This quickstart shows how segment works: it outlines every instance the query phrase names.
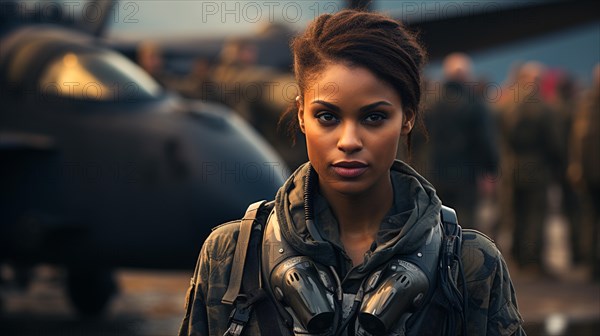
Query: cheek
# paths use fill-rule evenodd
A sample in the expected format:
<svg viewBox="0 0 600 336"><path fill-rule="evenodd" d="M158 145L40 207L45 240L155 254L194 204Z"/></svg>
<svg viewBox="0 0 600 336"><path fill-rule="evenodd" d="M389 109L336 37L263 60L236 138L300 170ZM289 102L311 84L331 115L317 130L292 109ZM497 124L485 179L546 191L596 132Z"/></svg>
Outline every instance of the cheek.
<svg viewBox="0 0 600 336"><path fill-rule="evenodd" d="M322 152L327 148L327 142L325 138L311 127L307 127L305 133L306 142L307 150L309 156L309 160L315 162L313 161L320 160L318 159L326 153Z"/></svg>
<svg viewBox="0 0 600 336"><path fill-rule="evenodd" d="M388 130L389 131L375 135L372 145L372 150L376 152L378 157L381 159L388 159L385 161L393 161L396 157L398 148L400 144L401 135L399 130L395 129Z"/></svg>
<svg viewBox="0 0 600 336"><path fill-rule="evenodd" d="M331 152L336 150L336 145L333 137L325 132L321 132L317 128L307 125L305 135L308 158L312 165L320 176L326 176L327 164L327 158L331 157Z"/></svg>

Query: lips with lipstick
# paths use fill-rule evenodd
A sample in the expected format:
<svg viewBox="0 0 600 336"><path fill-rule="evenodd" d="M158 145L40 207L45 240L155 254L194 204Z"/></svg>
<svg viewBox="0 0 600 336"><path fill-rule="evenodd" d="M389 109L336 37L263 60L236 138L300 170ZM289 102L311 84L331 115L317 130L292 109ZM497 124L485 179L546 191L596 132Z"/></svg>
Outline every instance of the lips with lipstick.
<svg viewBox="0 0 600 336"><path fill-rule="evenodd" d="M368 168L368 164L362 162L356 161L340 161L333 164L332 163L332 167L334 172L341 177L348 178L354 178L359 176L363 174Z"/></svg>

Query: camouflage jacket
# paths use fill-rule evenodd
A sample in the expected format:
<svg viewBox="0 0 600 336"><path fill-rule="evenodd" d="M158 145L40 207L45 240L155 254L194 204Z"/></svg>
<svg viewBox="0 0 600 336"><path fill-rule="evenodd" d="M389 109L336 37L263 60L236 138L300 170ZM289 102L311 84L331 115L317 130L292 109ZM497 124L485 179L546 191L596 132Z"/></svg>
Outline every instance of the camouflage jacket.
<svg viewBox="0 0 600 336"><path fill-rule="evenodd" d="M282 236L300 252L323 264L334 265L341 276L344 292L351 291L383 261L396 254L415 249L421 244L426 227L439 224L439 212L441 204L430 184L407 165L397 161L392 168L395 204L381 224L380 231L370 251L366 252L363 264L352 268L352 262L344 251L339 235L337 223L327 204L321 196L317 196L315 212L324 241L320 244L310 240L305 227L301 223L303 219L302 207L303 177L306 166L299 168L278 192L274 209L282 227ZM468 335L526 335L521 326L523 321L518 311L515 293L505 261L494 243L480 232L465 229L463 235L462 258L468 296L468 303L466 317ZM240 221L233 221L215 228L202 247L186 299L185 312L179 335L223 335L228 327L228 321L232 306L222 304L221 300L227 288L240 225ZM254 311L245 331L245 335L261 335ZM430 334L439 334L440 326L428 322L426 327L436 331Z"/></svg>

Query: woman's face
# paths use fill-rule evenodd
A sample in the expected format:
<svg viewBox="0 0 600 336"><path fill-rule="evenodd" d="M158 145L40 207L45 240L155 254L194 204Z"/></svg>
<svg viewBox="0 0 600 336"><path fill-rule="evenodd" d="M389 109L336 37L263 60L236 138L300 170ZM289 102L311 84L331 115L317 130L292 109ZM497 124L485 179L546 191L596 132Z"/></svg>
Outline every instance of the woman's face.
<svg viewBox="0 0 600 336"><path fill-rule="evenodd" d="M409 132L414 121L405 119L400 98L392 87L378 78L368 69L361 67L349 67L338 63L328 65L317 78L310 82L298 104L298 114L301 130L305 133L309 159L319 176L320 187L348 195L354 195L375 190L390 183L389 170L396 156L400 136Z"/></svg>

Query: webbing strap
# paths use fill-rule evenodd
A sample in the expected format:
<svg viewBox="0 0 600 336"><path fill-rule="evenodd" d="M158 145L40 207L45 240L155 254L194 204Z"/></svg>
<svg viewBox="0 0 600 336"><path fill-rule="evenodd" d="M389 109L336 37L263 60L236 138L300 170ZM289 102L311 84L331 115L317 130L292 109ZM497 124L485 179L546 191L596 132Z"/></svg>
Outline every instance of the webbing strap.
<svg viewBox="0 0 600 336"><path fill-rule="evenodd" d="M465 278L461 260L462 238L462 229L458 223L456 212L451 208L442 205L441 213L445 234L443 250L442 262L444 266L441 270L443 273L441 279L442 283L442 287L446 296L454 307L453 312L460 315L463 336L467 336L466 323L466 316L468 297ZM449 324L446 330L453 336L456 328L456 320L451 317L447 322ZM457 286L459 274L461 277L463 287L461 292ZM447 272L447 277L443 274Z"/></svg>
<svg viewBox="0 0 600 336"><path fill-rule="evenodd" d="M284 335L279 328L278 317L278 313L274 305L269 298L267 293L261 286L260 280L261 274L260 268L261 266L259 253L262 240L262 235L255 234L250 240L249 248L246 263L244 267L244 275L242 283L242 291L247 294L249 300L249 304L254 306L253 310L256 314L256 317L261 335Z"/></svg>
<svg viewBox="0 0 600 336"><path fill-rule="evenodd" d="M262 200L254 203L249 206L242 220L241 219L240 229L233 260L231 273L227 290L222 299L222 303L227 304L233 304L235 301L240 291L242 281L244 266L254 222L260 208L266 201Z"/></svg>
<svg viewBox="0 0 600 336"><path fill-rule="evenodd" d="M452 230L457 230L458 222L457 215L454 209L451 208L446 206L442 205L441 210L442 221L446 224L451 224L452 228L448 228ZM448 233L447 231L447 234L457 235L457 232L452 232Z"/></svg>

